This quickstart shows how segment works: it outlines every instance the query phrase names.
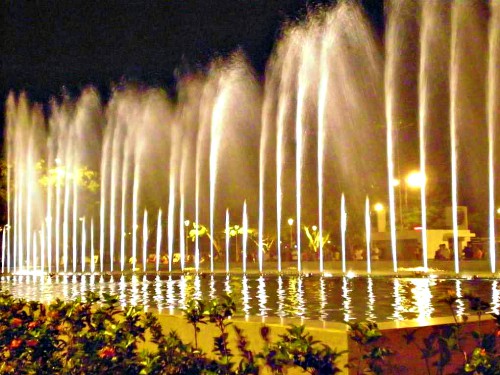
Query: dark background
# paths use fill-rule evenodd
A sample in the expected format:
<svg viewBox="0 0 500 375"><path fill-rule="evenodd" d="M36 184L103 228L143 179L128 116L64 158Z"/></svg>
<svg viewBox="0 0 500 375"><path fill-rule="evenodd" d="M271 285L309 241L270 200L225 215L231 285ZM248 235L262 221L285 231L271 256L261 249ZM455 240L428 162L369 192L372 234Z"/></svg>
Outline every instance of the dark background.
<svg viewBox="0 0 500 375"><path fill-rule="evenodd" d="M87 0L4 0L1 6L1 43L0 100L4 103L9 90L26 90L32 100L46 102L53 96L65 91L76 96L85 85L92 84L98 87L106 100L111 84L124 80L141 82L166 88L172 93L176 75L203 67L216 56L226 55L239 48L243 50L261 78L269 56L284 24L290 21L304 18L308 9L334 4L334 1L277 0ZM382 0L363 0L361 2L378 33L382 34L384 14ZM2 103L2 127L4 119Z"/></svg>

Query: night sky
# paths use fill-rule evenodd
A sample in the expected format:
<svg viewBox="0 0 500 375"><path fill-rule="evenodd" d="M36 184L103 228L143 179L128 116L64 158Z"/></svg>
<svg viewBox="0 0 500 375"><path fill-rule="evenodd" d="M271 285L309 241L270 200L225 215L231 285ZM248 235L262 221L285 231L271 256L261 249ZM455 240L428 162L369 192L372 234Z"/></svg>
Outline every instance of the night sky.
<svg viewBox="0 0 500 375"><path fill-rule="evenodd" d="M159 1L117 0L94 1L88 0L57 1L51 0L7 0L2 3L1 61L0 92L3 103L9 90L26 90L33 100L45 102L53 95L60 94L63 87L75 96L88 83L98 87L106 98L111 84L125 79L172 89L175 83L175 74L203 67L216 56L225 55L239 48L243 50L261 77L270 53L284 23L288 21L303 18L309 8L331 4L332 1L278 0L163 0ZM383 2L379 0L364 0L363 4L376 30L381 33L383 22Z"/></svg>

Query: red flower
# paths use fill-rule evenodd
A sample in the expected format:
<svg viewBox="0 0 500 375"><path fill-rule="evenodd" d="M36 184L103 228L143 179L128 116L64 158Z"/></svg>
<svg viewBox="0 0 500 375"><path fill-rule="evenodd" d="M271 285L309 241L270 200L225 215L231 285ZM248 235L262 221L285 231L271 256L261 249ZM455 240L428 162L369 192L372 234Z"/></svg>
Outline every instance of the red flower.
<svg viewBox="0 0 500 375"><path fill-rule="evenodd" d="M116 353L114 348L112 347L106 346L101 349L98 354L100 358L104 358L108 359L113 357Z"/></svg>
<svg viewBox="0 0 500 375"><path fill-rule="evenodd" d="M11 323L11 326L16 327L17 327L21 326L23 322L22 319L18 318L13 318L10 323Z"/></svg>
<svg viewBox="0 0 500 375"><path fill-rule="evenodd" d="M10 349L15 349L19 348L22 343L22 340L20 339L13 339L10 344Z"/></svg>
<svg viewBox="0 0 500 375"><path fill-rule="evenodd" d="M31 322L27 325L28 330L29 329L30 330L35 329L38 325L39 324L35 321L33 321Z"/></svg>
<svg viewBox="0 0 500 375"><path fill-rule="evenodd" d="M29 347L34 347L38 344L38 340L31 339L26 341L26 345Z"/></svg>

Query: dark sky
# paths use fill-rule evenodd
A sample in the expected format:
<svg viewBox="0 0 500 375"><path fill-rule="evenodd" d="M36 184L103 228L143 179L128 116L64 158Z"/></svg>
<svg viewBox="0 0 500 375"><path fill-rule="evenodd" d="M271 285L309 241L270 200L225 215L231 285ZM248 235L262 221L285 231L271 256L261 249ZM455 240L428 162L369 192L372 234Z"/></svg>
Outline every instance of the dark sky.
<svg viewBox="0 0 500 375"><path fill-rule="evenodd" d="M4 0L1 5L1 62L0 91L2 102L9 90L26 90L34 100L45 101L52 95L60 93L63 85L75 94L84 86L92 82L105 94L111 83L119 81L122 77L164 87L173 87L173 71L205 66L214 56L227 54L241 46L257 71L261 74L283 23L287 20L303 17L307 9L322 4L331 4L331 1L278 0L90 0ZM363 0L363 5L375 27L380 31L383 23L383 0Z"/></svg>

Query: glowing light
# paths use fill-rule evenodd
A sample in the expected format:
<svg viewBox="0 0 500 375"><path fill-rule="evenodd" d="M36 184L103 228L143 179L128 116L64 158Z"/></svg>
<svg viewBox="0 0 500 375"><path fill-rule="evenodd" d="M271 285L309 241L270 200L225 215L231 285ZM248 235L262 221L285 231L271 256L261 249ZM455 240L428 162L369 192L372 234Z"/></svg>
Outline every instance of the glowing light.
<svg viewBox="0 0 500 375"><path fill-rule="evenodd" d="M381 203L376 203L374 206L374 210L377 212L381 212L385 210L385 208L383 204Z"/></svg>
<svg viewBox="0 0 500 375"><path fill-rule="evenodd" d="M422 173L419 171L414 171L409 174L406 178L406 182L409 187L414 188L420 188L426 185L426 176Z"/></svg>

